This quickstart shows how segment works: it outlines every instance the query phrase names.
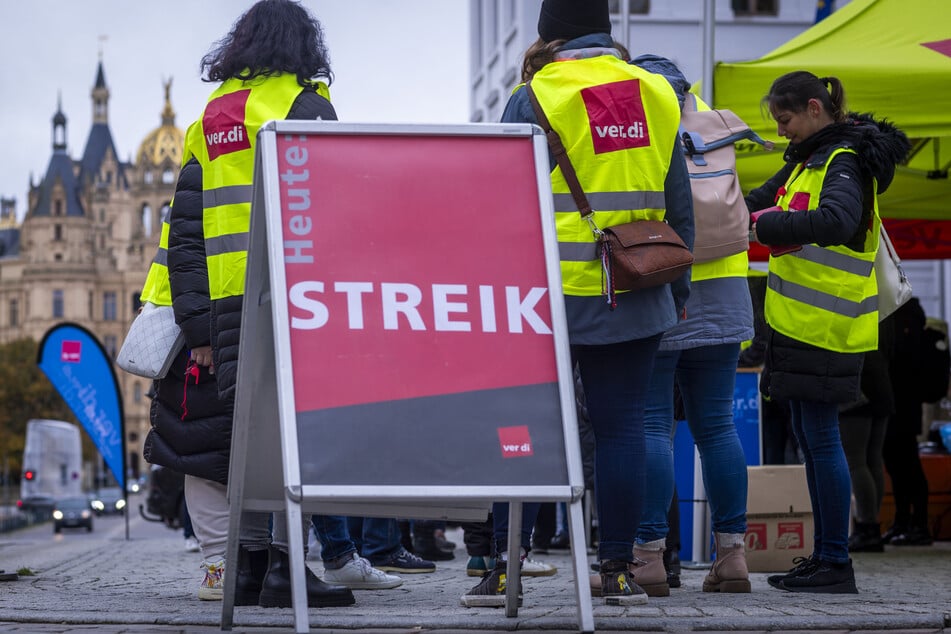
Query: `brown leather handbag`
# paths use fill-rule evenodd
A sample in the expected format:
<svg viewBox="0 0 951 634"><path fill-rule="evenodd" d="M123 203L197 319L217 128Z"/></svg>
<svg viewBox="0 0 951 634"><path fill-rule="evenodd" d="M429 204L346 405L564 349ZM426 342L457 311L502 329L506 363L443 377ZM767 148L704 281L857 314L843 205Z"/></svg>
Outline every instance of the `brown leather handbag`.
<svg viewBox="0 0 951 634"><path fill-rule="evenodd" d="M597 239L598 253L602 263L602 287L612 310L616 305L616 290L638 290L670 283L680 278L694 262L694 257L683 241L670 225L663 221L651 220L640 220L600 229L595 224L592 209L558 133L552 129L550 122L539 104L529 81L525 86L540 126L544 131L555 159L562 171L582 218L590 225Z"/></svg>

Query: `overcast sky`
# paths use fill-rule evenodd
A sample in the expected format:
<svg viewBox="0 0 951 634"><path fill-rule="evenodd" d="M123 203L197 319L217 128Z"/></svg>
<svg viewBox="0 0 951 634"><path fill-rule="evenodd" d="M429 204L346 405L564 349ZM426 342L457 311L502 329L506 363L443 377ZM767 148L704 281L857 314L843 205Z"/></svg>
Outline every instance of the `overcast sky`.
<svg viewBox="0 0 951 634"><path fill-rule="evenodd" d="M51 153L51 120L60 94L67 121L68 152L75 160L81 156L92 121L91 96L100 50L110 94L109 122L121 160L133 159L141 140L160 124L164 78L173 77L172 100L178 127L184 129L199 113L214 86L199 80L199 60L228 31L236 18L253 4L253 0L163 0L159 2L130 2L122 0L4 0L0 6L0 61L0 196L16 197L19 216L24 215L30 173L36 182L44 175ZM341 121L462 123L467 121L469 64L468 0L302 0L323 24L335 77L330 94Z"/></svg>

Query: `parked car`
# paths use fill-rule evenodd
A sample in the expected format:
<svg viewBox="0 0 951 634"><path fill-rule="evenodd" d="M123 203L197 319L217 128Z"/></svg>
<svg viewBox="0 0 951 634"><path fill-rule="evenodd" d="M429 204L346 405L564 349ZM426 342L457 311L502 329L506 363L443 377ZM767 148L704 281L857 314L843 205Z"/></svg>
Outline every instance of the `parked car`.
<svg viewBox="0 0 951 634"><path fill-rule="evenodd" d="M89 502L86 498L78 497L60 499L55 503L52 515L54 524L54 533L60 533L63 528L78 528L85 527L88 533L93 530L93 513Z"/></svg>
<svg viewBox="0 0 951 634"><path fill-rule="evenodd" d="M122 514L125 512L126 502L124 495L121 489L117 487L101 488L97 494L93 496L90 502L91 508L95 511L97 516L105 514Z"/></svg>

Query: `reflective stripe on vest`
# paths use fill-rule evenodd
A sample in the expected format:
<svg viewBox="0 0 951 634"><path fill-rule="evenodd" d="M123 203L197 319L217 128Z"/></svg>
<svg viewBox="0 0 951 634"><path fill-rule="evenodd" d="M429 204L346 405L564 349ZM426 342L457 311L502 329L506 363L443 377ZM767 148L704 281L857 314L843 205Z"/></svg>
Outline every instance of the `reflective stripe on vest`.
<svg viewBox="0 0 951 634"><path fill-rule="evenodd" d="M172 302L168 268L167 264L169 227L167 218L162 224L158 250L150 266L140 297L142 303L148 302L161 306L171 306Z"/></svg>
<svg viewBox="0 0 951 634"><path fill-rule="evenodd" d="M765 314L768 324L779 332L796 340L836 352L853 353L878 349L878 298L874 264L881 222L876 198L874 202L872 222L866 230L863 251L858 253L844 246L821 247L815 244L804 245L801 251L770 258L765 307ZM823 165L812 169L800 164L786 183L786 192L776 203L788 213L792 200L809 202L796 203L809 208L792 213L810 213L819 207L823 180L832 161L838 153L855 151L840 147L832 153Z"/></svg>
<svg viewBox="0 0 951 634"><path fill-rule="evenodd" d="M257 133L261 125L269 120L284 119L297 97L304 89L298 83L295 75L283 74L271 77L260 77L246 82L236 79L225 80L211 95L198 125L189 128L186 138L186 154L196 157L202 168L203 208L203 224L209 280L209 293L212 300L242 295L244 290L252 191L253 168ZM327 96L326 86L320 85L317 92Z"/></svg>
<svg viewBox="0 0 951 634"><path fill-rule="evenodd" d="M640 219L663 219L665 215L664 185L679 124L680 110L676 96L666 79L609 55L549 63L533 76L532 85L538 100L567 149L579 180L594 211L594 222L601 228ZM582 220L560 169L556 167L551 176L564 292L569 295L593 296L602 293L601 267L596 252L596 241L588 224Z"/></svg>

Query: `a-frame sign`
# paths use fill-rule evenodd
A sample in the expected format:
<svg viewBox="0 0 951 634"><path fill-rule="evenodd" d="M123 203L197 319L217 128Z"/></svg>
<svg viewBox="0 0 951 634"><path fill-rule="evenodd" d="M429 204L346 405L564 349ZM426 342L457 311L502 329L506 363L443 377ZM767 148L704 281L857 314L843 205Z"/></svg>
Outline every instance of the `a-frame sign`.
<svg viewBox="0 0 951 634"><path fill-rule="evenodd" d="M227 561L236 561L241 511L287 512L288 527L299 526L303 513L415 518L484 519L492 501L510 501L510 552L517 553L522 501L568 501L579 610L579 630L594 631L580 500L584 489L549 176L548 146L540 129L529 125L469 124L446 126L284 121L265 124L258 138L236 396L229 490L231 515ZM309 631L304 575L303 534L290 529L289 541L296 630ZM506 615L517 615L518 565L510 564ZM232 626L234 575L226 575L222 628Z"/></svg>

